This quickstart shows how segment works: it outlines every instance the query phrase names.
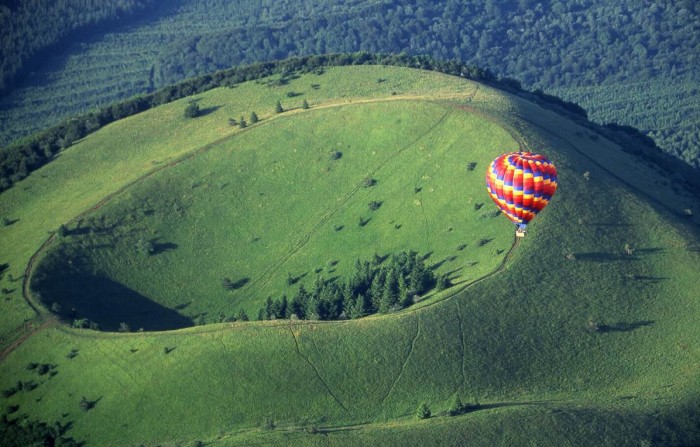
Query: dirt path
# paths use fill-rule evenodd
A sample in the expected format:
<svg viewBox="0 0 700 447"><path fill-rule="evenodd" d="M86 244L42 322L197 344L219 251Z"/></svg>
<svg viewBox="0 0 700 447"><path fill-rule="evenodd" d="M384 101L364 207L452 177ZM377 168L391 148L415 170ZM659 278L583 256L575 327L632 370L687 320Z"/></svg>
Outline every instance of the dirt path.
<svg viewBox="0 0 700 447"><path fill-rule="evenodd" d="M474 88L469 92L452 93L437 95L412 95L408 94L377 98L347 99L337 100L317 105L308 110L300 109L294 109L262 120L257 124L236 131L206 144L178 158L160 166L127 183L105 196L97 202L72 218L65 224L73 224L102 207L131 188L147 180L157 174L165 170L176 166L208 151L213 148L234 138L240 134L278 119L283 119L301 113L322 109L373 103L401 101L434 101L457 100L461 102L471 102L479 92L480 88L479 84L474 84ZM0 358L2 360L31 336L48 327L60 327L60 323L33 298L30 289L31 277L38 262L45 252L56 240L56 234L51 234L31 257L24 272L22 287L22 294L27 303L36 313L41 324L31 325L28 331L20 330L14 340L9 341ZM510 255L517 244L516 240L500 266L496 269L483 277L459 287L451 294L433 303L411 310L418 311L433 305L457 294L474 284L488 278L501 271ZM506 124L492 115L471 106L461 105L459 107L497 123L509 132L523 149L523 144L517 133ZM308 241L310 234L287 255L271 269L276 270ZM328 213L315 229L329 218L335 210Z"/></svg>

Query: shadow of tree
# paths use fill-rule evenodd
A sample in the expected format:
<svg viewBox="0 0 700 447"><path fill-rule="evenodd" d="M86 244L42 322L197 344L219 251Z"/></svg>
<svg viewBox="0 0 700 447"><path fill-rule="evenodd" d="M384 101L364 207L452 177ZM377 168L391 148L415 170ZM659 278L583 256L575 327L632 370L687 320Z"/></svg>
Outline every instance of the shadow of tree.
<svg viewBox="0 0 700 447"><path fill-rule="evenodd" d="M239 289L243 287L250 282L250 278L248 277L244 277L230 284L230 289L235 290Z"/></svg>
<svg viewBox="0 0 700 447"><path fill-rule="evenodd" d="M590 252L588 253L575 253L575 258L579 260L595 262L602 262L625 261L631 261L636 259L633 255L624 255L615 253L603 252Z"/></svg>
<svg viewBox="0 0 700 447"><path fill-rule="evenodd" d="M199 117L208 115L215 112L221 108L223 106L218 105L201 109L200 110L197 116Z"/></svg>
<svg viewBox="0 0 700 447"><path fill-rule="evenodd" d="M610 325L600 325L598 331L603 333L610 332L629 332L642 327L652 326L654 324L654 320L642 320L644 321L630 322L632 323L624 322L618 322L614 324Z"/></svg>

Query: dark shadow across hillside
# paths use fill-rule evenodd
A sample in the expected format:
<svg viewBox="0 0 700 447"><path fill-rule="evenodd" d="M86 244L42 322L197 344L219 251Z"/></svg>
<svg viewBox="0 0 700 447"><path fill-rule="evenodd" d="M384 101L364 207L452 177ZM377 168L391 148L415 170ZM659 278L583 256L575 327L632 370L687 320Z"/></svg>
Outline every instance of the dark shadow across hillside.
<svg viewBox="0 0 700 447"><path fill-rule="evenodd" d="M642 327L652 326L655 322L652 320L642 320L644 321L630 322L632 323L624 322L618 322L614 324L610 325L600 325L598 331L603 333L610 332L630 332Z"/></svg>
<svg viewBox="0 0 700 447"><path fill-rule="evenodd" d="M76 319L86 318L90 321L98 324L100 330L109 331L118 331L122 323L126 323L132 330L142 329L148 331L168 330L194 326L193 321L174 310L164 307L120 283L106 277L87 274L69 275L57 275L53 277L47 277L45 281L37 281L33 286L34 291L40 296L48 308L59 308L59 315L69 323Z"/></svg>

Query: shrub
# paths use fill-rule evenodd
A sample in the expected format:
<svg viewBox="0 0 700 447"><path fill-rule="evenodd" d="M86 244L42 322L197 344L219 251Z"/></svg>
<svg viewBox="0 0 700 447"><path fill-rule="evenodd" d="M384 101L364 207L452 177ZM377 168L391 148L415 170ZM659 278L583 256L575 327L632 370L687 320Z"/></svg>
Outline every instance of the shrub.
<svg viewBox="0 0 700 447"><path fill-rule="evenodd" d="M473 171L475 168L477 164L476 162L470 162L469 164L468 162L467 168L469 171Z"/></svg>
<svg viewBox="0 0 700 447"><path fill-rule="evenodd" d="M378 210L381 206L383 202L379 201L372 201L368 203L368 206L369 210L374 211Z"/></svg>
<svg viewBox="0 0 700 447"><path fill-rule="evenodd" d="M364 179L362 183L362 186L366 188L371 187L377 184L377 180L373 178L369 177L368 177Z"/></svg>
<svg viewBox="0 0 700 447"><path fill-rule="evenodd" d="M427 404L425 403L421 403L418 407L416 413L416 417L421 420L430 418L431 416L431 412Z"/></svg>
<svg viewBox="0 0 700 447"><path fill-rule="evenodd" d="M79 402L79 406L82 411L86 412L93 408L95 404L95 403L88 400L83 396Z"/></svg>
<svg viewBox="0 0 700 447"><path fill-rule="evenodd" d="M455 396L455 398L453 402L448 411L449 416L455 416L461 414L464 410L464 406L459 396Z"/></svg>
<svg viewBox="0 0 700 447"><path fill-rule="evenodd" d="M194 118L198 116L200 112L200 108L198 104L195 102L190 102L186 108L185 107L184 116L187 118Z"/></svg>
<svg viewBox="0 0 700 447"><path fill-rule="evenodd" d="M341 158L342 156L343 155L341 151L332 151L330 155L331 160L337 160Z"/></svg>

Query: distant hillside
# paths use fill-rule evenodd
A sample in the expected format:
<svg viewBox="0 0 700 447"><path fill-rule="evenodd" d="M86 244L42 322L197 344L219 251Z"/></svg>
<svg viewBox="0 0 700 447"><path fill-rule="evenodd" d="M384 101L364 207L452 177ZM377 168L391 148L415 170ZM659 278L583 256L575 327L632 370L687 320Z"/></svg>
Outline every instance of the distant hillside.
<svg viewBox="0 0 700 447"><path fill-rule="evenodd" d="M65 48L28 75L21 86L0 101L0 143L6 143L55 122L68 115L163 86L188 77L242 63L285 58L289 56L343 51L402 52L430 55L441 60L454 59L487 67L499 76L517 78L527 89L541 89L584 106L593 120L634 126L654 138L660 147L697 168L700 164L700 105L698 87L698 2L688 1L661 4L628 0L613 4L603 0L581 0L568 2L523 0L516 2L503 0L427 2L419 0L354 1L339 3L328 0L287 0L276 2L231 2L220 0L180 0L161 5L132 24L114 23L111 28L86 40L73 37L56 40Z"/></svg>
<svg viewBox="0 0 700 447"><path fill-rule="evenodd" d="M6 0L0 3L0 56L0 93L4 93L11 89L17 78L25 74L33 67L41 66L41 58L46 56L49 51L69 39L81 40L90 32L105 32L110 22L115 22L139 12L155 2L152 0L112 0L96 2L88 2L77 0ZM102 29L93 29L100 24Z"/></svg>

